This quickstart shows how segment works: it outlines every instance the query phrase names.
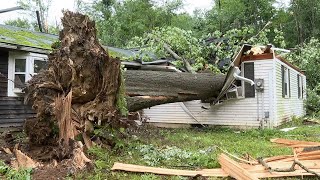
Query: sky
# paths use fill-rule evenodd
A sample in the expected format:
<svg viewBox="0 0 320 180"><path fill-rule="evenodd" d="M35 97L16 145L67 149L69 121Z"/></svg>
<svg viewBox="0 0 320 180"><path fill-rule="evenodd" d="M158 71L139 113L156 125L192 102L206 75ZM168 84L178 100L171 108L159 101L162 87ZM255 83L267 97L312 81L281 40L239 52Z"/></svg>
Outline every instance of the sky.
<svg viewBox="0 0 320 180"><path fill-rule="evenodd" d="M62 13L61 10L64 9L74 10L74 0L52 0L52 4L49 11L49 24L56 24L57 21L60 25L60 18L62 17ZM210 9L213 5L213 0L184 0L185 4L184 11L185 11L191 14L195 9L204 9L206 10ZM18 11L10 12L0 14L0 24L2 24L7 20L15 19L19 17L28 17L28 15L24 14L22 9ZM10 8L11 7L15 7L17 4L17 0L0 0L2 1L0 7L0 9ZM277 0L280 2L287 4L290 0ZM91 0L87 0L85 1L89 1Z"/></svg>
<svg viewBox="0 0 320 180"><path fill-rule="evenodd" d="M61 10L64 9L74 10L74 0L52 0L52 2L49 12L50 16L49 17L49 23L54 25L57 21L59 23L62 16ZM190 0L184 0L185 4L184 11L191 13L196 9L210 9L213 5L212 1L214 0L196 0L198 1ZM22 9L17 11L9 12L1 14L0 15L0 24L3 24L6 20L10 20L15 19L19 17L28 17L28 15L24 14ZM17 0L1 0L2 2L1 1L0 9L3 9L17 6ZM91 0L86 0L89 1Z"/></svg>

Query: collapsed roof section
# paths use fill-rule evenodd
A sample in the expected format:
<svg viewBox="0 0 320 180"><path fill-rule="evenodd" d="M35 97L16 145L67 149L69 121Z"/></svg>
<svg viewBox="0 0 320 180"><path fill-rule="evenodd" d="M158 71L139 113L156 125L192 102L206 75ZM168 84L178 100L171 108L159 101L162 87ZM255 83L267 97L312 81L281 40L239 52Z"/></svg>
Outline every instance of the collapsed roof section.
<svg viewBox="0 0 320 180"><path fill-rule="evenodd" d="M217 103L228 91L237 78L237 77L234 75L239 73L240 65L241 67L242 62L249 61L263 60L270 59L278 59L292 68L303 74L303 71L289 62L285 60L282 54L277 54L277 50L286 53L291 52L288 50L272 47L272 45L260 46L254 46L246 44L244 44L240 49L236 55L234 56L233 61L230 66L225 80L224 85L215 103Z"/></svg>

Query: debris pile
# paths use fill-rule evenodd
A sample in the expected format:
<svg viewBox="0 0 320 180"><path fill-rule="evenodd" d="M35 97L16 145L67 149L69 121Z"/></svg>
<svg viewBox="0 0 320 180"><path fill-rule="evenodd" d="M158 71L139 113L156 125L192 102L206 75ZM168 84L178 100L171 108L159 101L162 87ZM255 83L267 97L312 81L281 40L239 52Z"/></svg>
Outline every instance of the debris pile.
<svg viewBox="0 0 320 180"><path fill-rule="evenodd" d="M273 139L270 141L281 146L289 147L293 149L293 155L287 155L277 156L266 158L259 158L256 160L247 160L228 155L224 153L219 155L219 161L221 168L216 169L188 170L166 169L127 164L119 163L115 163L111 170L118 170L134 172L149 173L164 175L173 175L197 177L199 176L222 177L226 177L230 176L236 179L243 180L265 178L282 177L305 176L316 176L320 178L320 142L314 142L280 139Z"/></svg>

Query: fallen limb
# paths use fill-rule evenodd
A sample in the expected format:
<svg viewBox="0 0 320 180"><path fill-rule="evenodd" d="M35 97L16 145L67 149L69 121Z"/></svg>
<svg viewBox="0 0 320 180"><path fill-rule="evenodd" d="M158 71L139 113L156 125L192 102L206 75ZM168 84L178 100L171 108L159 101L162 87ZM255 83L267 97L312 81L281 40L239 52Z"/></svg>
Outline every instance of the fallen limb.
<svg viewBox="0 0 320 180"><path fill-rule="evenodd" d="M288 168L273 168L268 165L262 158L258 158L258 162L265 167L265 169L269 171L270 172L294 172L296 170L295 167L297 165L299 166L307 172L315 175L318 177L320 177L320 174L316 172L311 170L305 166L300 162L298 160L294 160L292 165Z"/></svg>

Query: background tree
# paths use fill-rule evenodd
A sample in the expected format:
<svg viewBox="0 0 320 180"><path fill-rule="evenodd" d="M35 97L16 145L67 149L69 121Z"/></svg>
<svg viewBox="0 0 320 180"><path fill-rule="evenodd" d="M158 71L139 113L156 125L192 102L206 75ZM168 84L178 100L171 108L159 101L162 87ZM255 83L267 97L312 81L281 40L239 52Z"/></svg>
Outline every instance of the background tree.
<svg viewBox="0 0 320 180"><path fill-rule="evenodd" d="M191 16L185 13L180 14L176 12L182 7L182 1L178 0L166 1L163 3L159 3L149 0L140 0L110 1L96 0L91 3L86 3L82 1L77 1L79 11L90 15L96 22L99 36L103 43L112 46L123 47L132 38L136 36L141 36L146 32L158 27L163 27L172 25L185 28L190 28L192 25L192 20Z"/></svg>
<svg viewBox="0 0 320 180"><path fill-rule="evenodd" d="M18 0L18 5L22 6L27 12L28 13L30 17L34 17L32 19L36 20L36 12L34 11L39 11L41 21L41 25L45 32L49 33L49 25L48 18L49 14L48 14L51 4L52 0Z"/></svg>
<svg viewBox="0 0 320 180"><path fill-rule="evenodd" d="M27 29L32 29L32 26L27 19L18 18L13 20L8 20L3 23L6 25L8 25Z"/></svg>

